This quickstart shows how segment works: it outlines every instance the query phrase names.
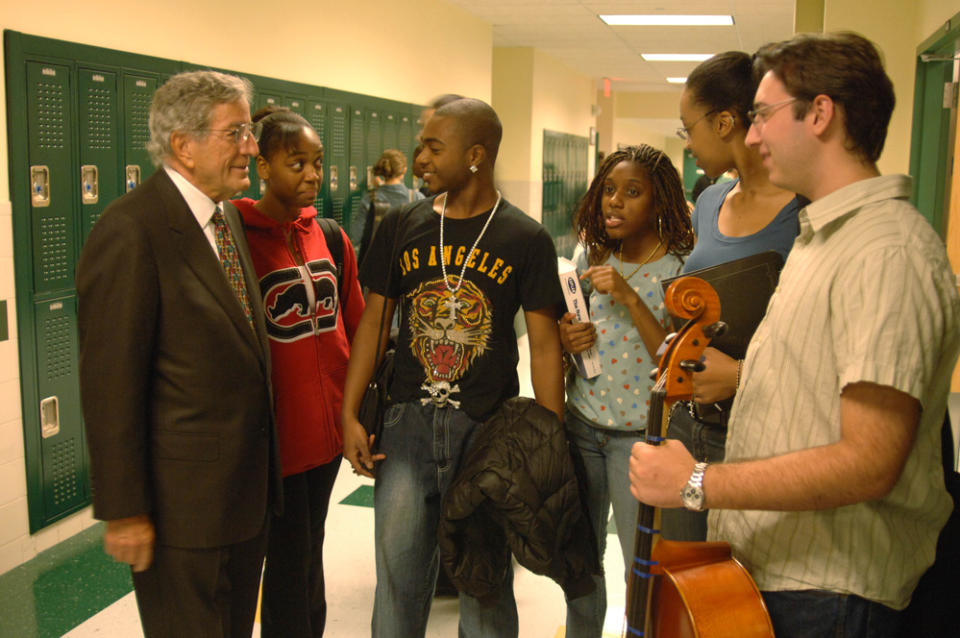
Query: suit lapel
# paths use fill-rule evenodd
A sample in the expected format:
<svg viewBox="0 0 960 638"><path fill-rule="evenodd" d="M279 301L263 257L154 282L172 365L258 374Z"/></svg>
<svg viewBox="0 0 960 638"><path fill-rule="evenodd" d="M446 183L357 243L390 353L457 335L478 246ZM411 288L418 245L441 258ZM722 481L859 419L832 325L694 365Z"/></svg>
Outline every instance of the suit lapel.
<svg viewBox="0 0 960 638"><path fill-rule="evenodd" d="M220 262L206 237L179 191L162 168L156 171L158 190L163 201L171 230L179 235L179 241L175 242L184 261L208 290L215 301L224 311L242 338L254 351L260 360L264 360L264 352L259 336L252 333L242 307L227 280ZM251 290L247 264L244 264L244 274L249 294ZM258 306L253 306L254 318L263 313L257 311ZM256 298L260 298L258 288L254 285L253 290L257 291ZM229 227L236 237L233 223ZM244 251L249 255L244 240ZM254 302L252 293L249 301ZM263 323L262 315L258 322Z"/></svg>

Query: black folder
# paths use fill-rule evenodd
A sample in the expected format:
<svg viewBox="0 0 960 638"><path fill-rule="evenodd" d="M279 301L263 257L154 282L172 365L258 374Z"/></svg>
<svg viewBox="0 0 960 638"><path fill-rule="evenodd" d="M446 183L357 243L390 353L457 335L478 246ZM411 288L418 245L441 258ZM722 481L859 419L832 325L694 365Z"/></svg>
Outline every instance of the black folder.
<svg viewBox="0 0 960 638"><path fill-rule="evenodd" d="M712 346L736 359L743 359L749 342L765 313L769 300L777 285L784 262L781 253L772 250L661 280L664 291L674 280L687 276L694 276L703 279L715 289L719 297L721 306L721 320L727 324L726 332L710 341ZM679 330L686 321L673 316L674 329Z"/></svg>

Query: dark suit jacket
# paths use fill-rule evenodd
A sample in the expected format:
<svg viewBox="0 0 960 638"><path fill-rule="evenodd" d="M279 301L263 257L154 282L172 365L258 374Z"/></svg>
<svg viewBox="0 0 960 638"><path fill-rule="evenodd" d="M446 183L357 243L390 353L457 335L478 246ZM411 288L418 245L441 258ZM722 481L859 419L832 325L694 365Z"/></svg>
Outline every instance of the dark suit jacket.
<svg viewBox="0 0 960 638"><path fill-rule="evenodd" d="M278 502L279 479L270 384L269 351L258 286L239 215L232 205L224 201L224 213L240 255L257 331L254 335L210 245L176 186L162 168L142 185L111 204L94 227L82 251L77 271L81 398L91 463L94 515L103 521L148 513L156 527L158 544L195 548L223 546L251 538L263 528L269 502Z"/></svg>

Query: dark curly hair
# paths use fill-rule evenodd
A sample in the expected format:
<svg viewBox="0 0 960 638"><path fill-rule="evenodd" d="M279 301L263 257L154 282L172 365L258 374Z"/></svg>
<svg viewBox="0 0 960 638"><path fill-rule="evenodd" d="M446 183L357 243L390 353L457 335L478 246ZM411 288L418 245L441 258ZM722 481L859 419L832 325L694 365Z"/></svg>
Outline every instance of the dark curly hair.
<svg viewBox="0 0 960 638"><path fill-rule="evenodd" d="M612 169L622 162L632 162L642 167L649 178L653 188L653 204L658 218L663 240L668 252L682 258L692 250L694 239L689 211L684 194L681 178L667 155L663 152L644 144L625 148L609 154L602 163L586 194L580 201L574 216L574 230L584 243L587 250L588 264L595 265L603 263L620 243L608 237L603 221L602 206L603 185Z"/></svg>

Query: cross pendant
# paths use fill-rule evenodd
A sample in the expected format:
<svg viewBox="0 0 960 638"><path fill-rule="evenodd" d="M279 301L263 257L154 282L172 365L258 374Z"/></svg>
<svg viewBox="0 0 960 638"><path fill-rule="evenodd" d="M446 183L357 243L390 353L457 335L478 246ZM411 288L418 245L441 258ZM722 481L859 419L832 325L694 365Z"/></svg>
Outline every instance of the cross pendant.
<svg viewBox="0 0 960 638"><path fill-rule="evenodd" d="M456 311L463 306L457 299L455 295L451 294L451 297L443 303L447 306L449 311L451 320L456 320Z"/></svg>

